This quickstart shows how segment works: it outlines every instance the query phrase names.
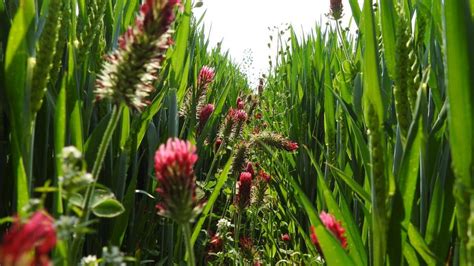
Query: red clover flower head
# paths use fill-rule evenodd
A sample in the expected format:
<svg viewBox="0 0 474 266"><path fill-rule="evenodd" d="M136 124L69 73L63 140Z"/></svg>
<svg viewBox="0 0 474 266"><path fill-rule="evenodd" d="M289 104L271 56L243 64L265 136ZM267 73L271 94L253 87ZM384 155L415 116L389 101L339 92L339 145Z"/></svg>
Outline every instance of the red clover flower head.
<svg viewBox="0 0 474 266"><path fill-rule="evenodd" d="M207 104L199 110L198 117L198 132L200 132L204 127L206 123L212 114L214 110L214 105L212 104Z"/></svg>
<svg viewBox="0 0 474 266"><path fill-rule="evenodd" d="M234 116L234 120L237 122L245 122L247 119L247 114L244 110L240 109L236 110L235 109Z"/></svg>
<svg viewBox="0 0 474 266"><path fill-rule="evenodd" d="M219 137L215 140L215 148L218 149L222 143L222 139L223 138Z"/></svg>
<svg viewBox="0 0 474 266"><path fill-rule="evenodd" d="M238 185L238 190L236 195L237 207L241 210L247 207L250 203L251 192L252 182L252 174L248 172L242 172L240 175Z"/></svg>
<svg viewBox="0 0 474 266"><path fill-rule="evenodd" d="M269 183L271 179L271 176L269 174L262 170L260 170L258 174L258 176L259 178L267 183Z"/></svg>
<svg viewBox="0 0 474 266"><path fill-rule="evenodd" d="M193 168L198 158L195 152L195 148L189 142L177 139L169 139L166 144L162 144L156 152L154 160L155 162L155 170L158 182L158 186L156 190L163 200L156 206L159 214L173 219L179 223L185 223L190 221L200 212L202 205L195 200L195 178Z"/></svg>
<svg viewBox="0 0 474 266"><path fill-rule="evenodd" d="M116 104L124 101L128 106L137 110L141 110L149 104L148 97L154 90L153 84L156 80L158 76L158 72L170 43L171 35L170 27L175 18L174 11L174 7L180 2L176 0L146 0L140 8L140 12L133 26L128 28L118 41L119 45L117 49L110 54L106 56L102 69L96 81L95 96L97 101L104 99L112 100Z"/></svg>
<svg viewBox="0 0 474 266"><path fill-rule="evenodd" d="M5 235L1 246L0 247L0 265L10 266L17 265L36 265L45 266L50 265L48 254L54 247L57 241L53 218L49 214L44 211L36 211L26 223L22 223L19 218L16 218L13 225Z"/></svg>
<svg viewBox="0 0 474 266"><path fill-rule="evenodd" d="M344 249L347 248L347 239L345 235L345 230L342 225L341 222L337 221L335 217L331 214L329 214L324 211L320 213L320 217L321 221L326 228L328 230L338 239L341 245ZM311 229L311 233L310 236L312 241L316 246L321 255L322 254L322 250L320 246L320 244L316 235L314 226L311 226L310 231Z"/></svg>
<svg viewBox="0 0 474 266"><path fill-rule="evenodd" d="M215 75L214 69L208 66L203 66L200 71L198 79L198 82L199 86L206 86L211 83L214 79Z"/></svg>
<svg viewBox="0 0 474 266"><path fill-rule="evenodd" d="M255 172L253 166L251 162L248 162L246 168L246 172L249 172L252 176L252 178L255 174Z"/></svg>
<svg viewBox="0 0 474 266"><path fill-rule="evenodd" d="M239 97L237 99L237 104L236 102L237 108L237 109L242 110L244 109L245 105L244 101Z"/></svg>
<svg viewBox="0 0 474 266"><path fill-rule="evenodd" d="M291 239L289 235L286 233L287 234L282 234L281 236L281 240L284 242L290 242Z"/></svg>
<svg viewBox="0 0 474 266"><path fill-rule="evenodd" d="M287 141L285 144L285 150L289 151L290 152L297 150L299 148L298 143L291 141Z"/></svg>
<svg viewBox="0 0 474 266"><path fill-rule="evenodd" d="M214 234L211 239L209 243L209 245L210 243L209 252L216 253L222 251L223 247L223 240L219 235L215 234Z"/></svg>
<svg viewBox="0 0 474 266"><path fill-rule="evenodd" d="M203 124L205 124L213 112L214 110L214 105L212 104L208 104L201 108L201 109L199 113L199 122Z"/></svg>

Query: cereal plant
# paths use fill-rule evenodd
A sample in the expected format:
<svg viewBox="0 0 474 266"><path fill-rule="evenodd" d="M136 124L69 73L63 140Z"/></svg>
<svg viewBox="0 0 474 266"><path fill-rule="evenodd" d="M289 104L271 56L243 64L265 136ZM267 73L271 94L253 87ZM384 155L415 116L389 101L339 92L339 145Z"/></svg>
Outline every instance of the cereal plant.
<svg viewBox="0 0 474 266"><path fill-rule="evenodd" d="M353 0L346 6L339 0L328 0L324 22L302 37L291 27L278 40L278 57L255 89L230 54L219 47L211 47L200 19L192 11L203 3L183 0L0 0L0 233L0 265L427 265L474 265L474 121L474 0L365 0L362 6Z"/></svg>

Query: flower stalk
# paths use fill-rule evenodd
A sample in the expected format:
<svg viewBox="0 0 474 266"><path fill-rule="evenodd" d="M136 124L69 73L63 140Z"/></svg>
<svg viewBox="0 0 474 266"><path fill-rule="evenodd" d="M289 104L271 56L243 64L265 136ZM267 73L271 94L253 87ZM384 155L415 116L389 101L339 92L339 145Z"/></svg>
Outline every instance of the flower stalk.
<svg viewBox="0 0 474 266"><path fill-rule="evenodd" d="M114 105L112 111L111 118L109 122L105 131L99 147L96 159L93 166L92 173L93 180L87 188L86 193L84 197L84 210L80 219L80 224L87 222L89 220L90 210L90 204L92 197L98 178L105 156L108 146L112 138L115 129L120 119L122 111L124 107L123 105ZM71 248L71 255L73 259L77 262L80 258L80 252L82 249L84 239L83 234L78 234L74 239Z"/></svg>

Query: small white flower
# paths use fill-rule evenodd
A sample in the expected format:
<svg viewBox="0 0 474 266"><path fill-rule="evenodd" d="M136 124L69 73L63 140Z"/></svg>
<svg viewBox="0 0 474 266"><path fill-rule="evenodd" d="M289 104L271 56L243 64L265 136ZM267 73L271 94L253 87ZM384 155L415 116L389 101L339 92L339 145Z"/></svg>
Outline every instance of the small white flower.
<svg viewBox="0 0 474 266"><path fill-rule="evenodd" d="M87 256L82 258L80 264L82 266L96 266L98 265L98 261L96 256L94 255L89 255Z"/></svg>

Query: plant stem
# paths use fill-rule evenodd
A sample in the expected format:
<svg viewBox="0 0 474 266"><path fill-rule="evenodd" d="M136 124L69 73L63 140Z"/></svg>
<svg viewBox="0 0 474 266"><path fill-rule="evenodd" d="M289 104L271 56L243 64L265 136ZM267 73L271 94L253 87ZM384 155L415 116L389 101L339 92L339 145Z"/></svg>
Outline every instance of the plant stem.
<svg viewBox="0 0 474 266"><path fill-rule="evenodd" d="M96 159L93 166L92 173L93 181L87 188L84 198L84 202L83 206L84 210L80 219L79 224L83 224L87 222L89 218L90 212L90 204L92 197L105 156L108 146L112 138L115 129L120 119L122 110L123 110L123 105L114 105L112 111L111 117L103 136L102 140L100 144ZM78 234L74 239L71 248L71 255L73 256L73 260L78 260L80 251L83 245L84 239L82 234Z"/></svg>
<svg viewBox="0 0 474 266"><path fill-rule="evenodd" d="M237 215L235 224L234 233L235 238L234 241L235 245L235 249L237 250L239 241L240 239L239 232L240 234L241 217L241 210L239 210L238 212L237 210Z"/></svg>
<svg viewBox="0 0 474 266"><path fill-rule="evenodd" d="M197 264L195 264L195 259L193 247L191 241L191 235L190 224L188 223L184 223L183 225L182 223L183 236L186 248L187 254L187 265L193 266Z"/></svg>
<svg viewBox="0 0 474 266"><path fill-rule="evenodd" d="M210 175L214 169L215 164L219 159L220 161L221 155L221 151L223 147L227 144L224 139L218 148L213 159L211 163L211 165L206 175L205 183L206 185L209 181Z"/></svg>

